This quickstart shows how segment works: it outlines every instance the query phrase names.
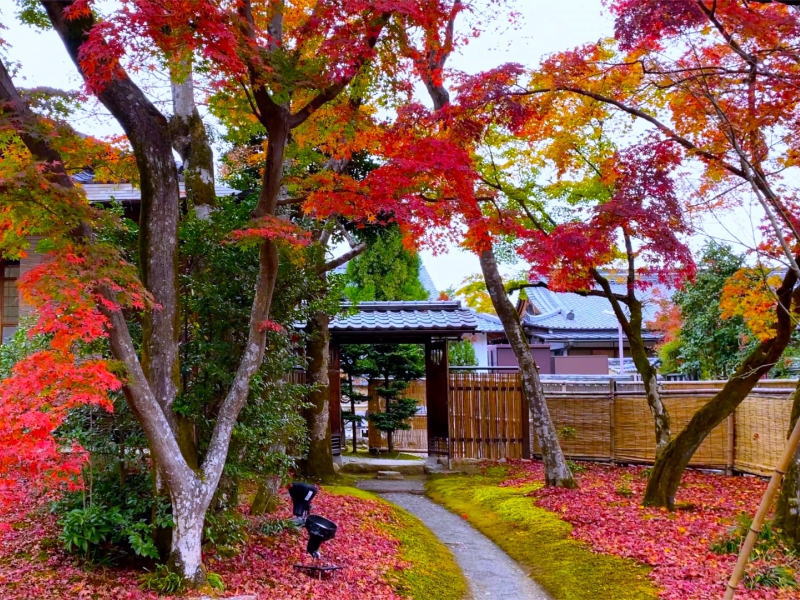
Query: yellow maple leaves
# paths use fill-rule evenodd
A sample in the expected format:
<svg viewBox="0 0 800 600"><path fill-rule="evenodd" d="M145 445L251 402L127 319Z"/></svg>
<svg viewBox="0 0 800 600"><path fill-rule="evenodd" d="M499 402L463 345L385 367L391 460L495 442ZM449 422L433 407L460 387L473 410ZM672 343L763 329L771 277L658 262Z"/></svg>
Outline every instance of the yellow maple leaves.
<svg viewBox="0 0 800 600"><path fill-rule="evenodd" d="M776 289L781 285L781 276L774 271L759 266L742 268L731 276L724 285L720 302L721 316L724 320L740 316L754 337L760 341L768 340L776 335Z"/></svg>

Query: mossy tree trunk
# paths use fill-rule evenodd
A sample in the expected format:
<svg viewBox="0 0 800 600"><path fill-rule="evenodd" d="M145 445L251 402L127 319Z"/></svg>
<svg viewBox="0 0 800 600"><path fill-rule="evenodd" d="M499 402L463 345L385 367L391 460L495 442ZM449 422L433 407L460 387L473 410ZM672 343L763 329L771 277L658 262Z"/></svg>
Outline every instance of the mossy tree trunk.
<svg viewBox="0 0 800 600"><path fill-rule="evenodd" d="M781 491L777 504L775 516L775 525L788 544L797 551L800 551L800 448L795 454L793 461L783 480ZM800 417L800 383L799 381L793 394L791 421L789 429L790 433Z"/></svg>
<svg viewBox="0 0 800 600"><path fill-rule="evenodd" d="M328 374L330 343L330 318L326 313L317 312L310 318L308 327L309 341L307 346L308 368L308 384L314 386L309 396L309 407L303 411L308 427L309 443L308 454L302 466L305 476L317 480L331 479L335 475L331 445L331 433L329 425L329 381Z"/></svg>
<svg viewBox="0 0 800 600"><path fill-rule="evenodd" d="M687 425L667 446L655 462L648 483L643 501L645 505L665 507L671 510L675 509L675 497L682 475L693 455L712 430L733 412L751 391L761 377L773 367L788 344L795 326L791 313L793 302L796 307L800 297L799 290L794 289L797 282L797 274L790 269L784 277L781 287L777 291L777 319L775 336L763 341L754 349L720 391L694 415Z"/></svg>

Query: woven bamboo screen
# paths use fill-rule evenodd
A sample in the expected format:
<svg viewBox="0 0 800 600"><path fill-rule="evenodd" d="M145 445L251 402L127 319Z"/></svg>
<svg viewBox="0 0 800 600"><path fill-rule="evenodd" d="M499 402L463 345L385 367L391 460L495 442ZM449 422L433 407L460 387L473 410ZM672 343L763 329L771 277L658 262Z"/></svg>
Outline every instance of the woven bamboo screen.
<svg viewBox="0 0 800 600"><path fill-rule="evenodd" d="M450 372L450 399L449 422L451 453L452 458L476 458L483 459L520 458L522 454L522 406L519 378L517 373L476 373Z"/></svg>
<svg viewBox="0 0 800 600"><path fill-rule="evenodd" d="M652 462L654 455L654 435L652 418L644 396L632 393L613 394L608 386L552 385L546 391L548 406L565 453L568 457L629 462ZM450 372L450 453L453 458L475 458L482 459L519 458L522 454L522 402L518 373ZM784 380L762 380L755 391L738 408L734 415L716 427L695 454L690 465L714 468L729 468L760 475L769 473L774 467L785 442L791 408L790 394L796 382ZM723 382L665 382L663 398L671 417L672 431L678 432ZM398 449L425 451L427 447L426 416L417 416L410 420L412 430L395 432L395 444ZM409 385L408 395L424 405L424 382L415 382ZM538 445L532 440L533 453L538 453Z"/></svg>
<svg viewBox="0 0 800 600"><path fill-rule="evenodd" d="M655 454L655 437L653 421L646 399L642 396L620 396L615 399L614 448L613 460L637 462L652 462ZM690 464L715 468L731 468L732 455L730 445L729 430L730 422L726 420L716 428L712 432L696 451ZM664 403L669 413L672 432L679 432L688 422L694 413L708 401L709 397L692 394L684 396L664 396Z"/></svg>
<svg viewBox="0 0 800 600"><path fill-rule="evenodd" d="M608 459L612 454L611 440L612 436L611 402L607 392L604 396L590 395L585 393L566 396L549 396L546 401L565 454L573 458ZM533 441L532 448L534 453L539 453L540 449L535 440L535 434L531 428Z"/></svg>
<svg viewBox="0 0 800 600"><path fill-rule="evenodd" d="M791 411L791 399L787 396L781 397L758 395L750 395L737 409L735 420L736 435L735 454L735 469L765 475L770 474L777 464L786 443Z"/></svg>

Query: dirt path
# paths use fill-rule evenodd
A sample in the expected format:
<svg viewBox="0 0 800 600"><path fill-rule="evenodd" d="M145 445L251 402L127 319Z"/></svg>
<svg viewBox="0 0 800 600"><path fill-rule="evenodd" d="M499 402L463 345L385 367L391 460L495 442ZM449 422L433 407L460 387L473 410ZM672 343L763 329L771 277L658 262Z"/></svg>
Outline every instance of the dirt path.
<svg viewBox="0 0 800 600"><path fill-rule="evenodd" d="M451 549L469 584L473 600L551 600L549 595L526 575L518 565L495 544L465 521L424 496L423 482L419 480L387 481L365 480L358 483L359 487L377 492L383 497L414 514Z"/></svg>

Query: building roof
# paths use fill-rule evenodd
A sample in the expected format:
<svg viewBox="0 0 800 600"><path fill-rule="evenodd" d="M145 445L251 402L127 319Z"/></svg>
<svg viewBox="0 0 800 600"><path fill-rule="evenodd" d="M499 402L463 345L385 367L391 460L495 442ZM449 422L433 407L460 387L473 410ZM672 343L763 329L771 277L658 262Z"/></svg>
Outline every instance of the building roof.
<svg viewBox="0 0 800 600"><path fill-rule="evenodd" d="M420 260L418 274L419 281L428 294L428 300L435 301L439 299L439 292L423 262L422 258L420 256Z"/></svg>
<svg viewBox="0 0 800 600"><path fill-rule="evenodd" d="M571 341L576 342L594 342L592 341L603 342L609 341L616 344L618 339L618 328L613 329L575 330L560 330L534 331L533 335L546 343ZM642 336L644 341L657 341L661 339L661 334L657 332L652 332L644 331Z"/></svg>
<svg viewBox="0 0 800 600"><path fill-rule="evenodd" d="M343 303L343 307L349 311L334 318L329 326L333 334L363 334L367 333L404 334L458 335L475 331L477 327L477 320L473 311L463 308L458 301L397 301L393 302L362 302L354 306L348 303Z"/></svg>
<svg viewBox="0 0 800 600"><path fill-rule="evenodd" d="M129 183L91 183L83 182L77 176L73 179L82 186L90 203L107 203L112 201L125 202L137 202L141 200L141 189ZM224 185L215 185L215 194L219 197L235 195L239 193L239 191ZM185 186L182 180L179 184L180 197L185 197Z"/></svg>
<svg viewBox="0 0 800 600"><path fill-rule="evenodd" d="M476 318L477 324L476 331L484 333L504 333L504 329L499 317L491 314L473 311Z"/></svg>
<svg viewBox="0 0 800 600"><path fill-rule="evenodd" d="M560 330L606 330L616 332L618 324L610 303L605 297L593 296L582 296L574 293L562 292L554 292L546 288L534 287L527 290L529 304L522 320L526 326L538 330L542 329L551 331ZM657 292L651 292L651 301L643 300L643 320L645 324L654 319L659 307L654 300L656 296L669 297L659 288ZM621 284L612 284L612 289L616 292L623 292Z"/></svg>

